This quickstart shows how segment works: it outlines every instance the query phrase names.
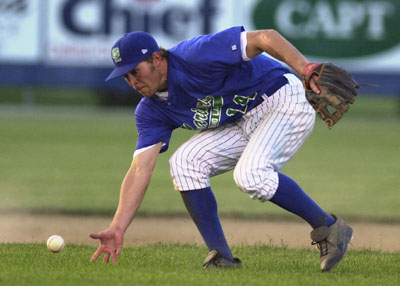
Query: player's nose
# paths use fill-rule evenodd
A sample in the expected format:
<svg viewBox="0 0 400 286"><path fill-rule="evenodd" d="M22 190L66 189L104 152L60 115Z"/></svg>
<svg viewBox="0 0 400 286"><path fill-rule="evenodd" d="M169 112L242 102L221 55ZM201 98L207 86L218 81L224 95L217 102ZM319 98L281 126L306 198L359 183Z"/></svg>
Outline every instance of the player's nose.
<svg viewBox="0 0 400 286"><path fill-rule="evenodd" d="M137 77L131 76L128 78L128 82L130 86L136 89L136 88L138 84L138 82L136 78Z"/></svg>

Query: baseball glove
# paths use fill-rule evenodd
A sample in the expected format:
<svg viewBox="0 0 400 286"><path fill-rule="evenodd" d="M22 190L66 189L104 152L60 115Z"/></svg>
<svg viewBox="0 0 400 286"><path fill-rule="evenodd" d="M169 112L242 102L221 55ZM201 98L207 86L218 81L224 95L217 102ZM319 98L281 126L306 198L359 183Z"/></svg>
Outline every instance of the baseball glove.
<svg viewBox="0 0 400 286"><path fill-rule="evenodd" d="M348 111L349 105L353 103L358 92L359 84L346 71L330 63L308 63L303 72L302 78L303 84L306 90L306 97L317 113L325 122L329 128L332 128L342 117L344 113ZM310 86L310 80L312 76L321 92L318 94L313 91Z"/></svg>

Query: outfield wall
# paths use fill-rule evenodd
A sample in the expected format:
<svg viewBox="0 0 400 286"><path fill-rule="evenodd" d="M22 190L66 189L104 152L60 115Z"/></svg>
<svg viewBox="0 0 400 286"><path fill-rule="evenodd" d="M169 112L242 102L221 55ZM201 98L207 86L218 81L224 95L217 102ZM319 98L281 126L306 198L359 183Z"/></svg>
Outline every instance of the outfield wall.
<svg viewBox="0 0 400 286"><path fill-rule="evenodd" d="M336 1L318 0L251 0L245 1L233 0L77 0L0 0L0 84L55 85L81 85L99 88L122 87L123 81L117 81L105 84L103 79L113 69L109 52L112 45L122 34L135 30L144 30L153 34L161 46L168 48L180 41L196 35L210 33L235 25L243 25L247 30L273 28L279 31L311 60L320 61L332 61L350 71L360 82L378 84L379 88L363 87L363 92L378 93L400 94L400 33L396 30L399 25L400 2L396 0L371 1L371 0Z"/></svg>

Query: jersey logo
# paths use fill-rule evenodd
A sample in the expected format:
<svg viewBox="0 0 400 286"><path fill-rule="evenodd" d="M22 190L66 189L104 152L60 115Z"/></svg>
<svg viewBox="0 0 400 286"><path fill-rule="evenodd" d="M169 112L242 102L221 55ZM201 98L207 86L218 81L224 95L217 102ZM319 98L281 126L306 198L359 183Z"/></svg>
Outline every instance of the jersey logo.
<svg viewBox="0 0 400 286"><path fill-rule="evenodd" d="M191 111L194 112L193 119L193 123L196 127L195 129L209 129L218 127L220 125L222 112L224 101L223 96L207 96L201 99L197 99L198 101L195 108L191 108ZM247 112L249 103L255 99L257 95L257 91L250 96L235 95L233 99L233 106L236 108L230 108L232 107L226 109L226 115L229 117L234 116L239 113L244 114ZM193 129L190 125L184 123L181 128L189 129Z"/></svg>
<svg viewBox="0 0 400 286"><path fill-rule="evenodd" d="M198 100L197 105L196 103L196 108L192 108L191 111L194 112L193 121L194 125L199 129L215 128L219 125L221 117L221 113L223 102L223 98L220 96L208 96Z"/></svg>
<svg viewBox="0 0 400 286"><path fill-rule="evenodd" d="M115 63L121 62L122 60L120 56L120 52L118 47L116 47L112 49L112 57Z"/></svg>

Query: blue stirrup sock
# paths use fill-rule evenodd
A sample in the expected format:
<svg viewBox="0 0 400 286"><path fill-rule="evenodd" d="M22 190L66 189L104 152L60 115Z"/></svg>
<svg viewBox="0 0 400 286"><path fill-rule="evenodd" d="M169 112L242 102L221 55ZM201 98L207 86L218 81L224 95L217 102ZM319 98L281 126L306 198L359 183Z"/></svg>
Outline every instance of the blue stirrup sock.
<svg viewBox="0 0 400 286"><path fill-rule="evenodd" d="M301 188L294 180L284 174L278 173L279 180L279 184L277 190L275 194L270 201L275 204L283 208L288 211L293 213L299 216L309 223L313 228L326 225L327 227L335 222L334 218L319 207Z"/></svg>
<svg viewBox="0 0 400 286"><path fill-rule="evenodd" d="M189 191L182 191L180 192L185 205L192 219L196 225L206 244L209 250L217 250L225 258L232 262L233 262L233 257L224 235L218 214L216 199L210 187L202 189Z"/></svg>

